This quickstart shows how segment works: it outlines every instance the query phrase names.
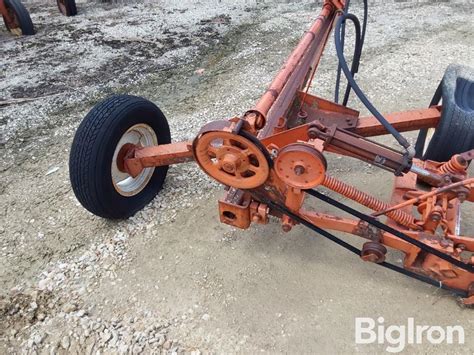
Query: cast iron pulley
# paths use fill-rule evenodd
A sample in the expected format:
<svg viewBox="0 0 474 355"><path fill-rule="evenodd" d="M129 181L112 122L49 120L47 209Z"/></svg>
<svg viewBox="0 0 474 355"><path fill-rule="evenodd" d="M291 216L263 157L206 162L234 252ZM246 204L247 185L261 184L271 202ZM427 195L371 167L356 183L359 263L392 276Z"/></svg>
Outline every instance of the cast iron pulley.
<svg viewBox="0 0 474 355"><path fill-rule="evenodd" d="M277 175L285 184L294 188L301 189L310 189L322 183L325 177L327 167L327 163L325 158L317 149L310 145L303 143L295 143L286 146L280 150L274 164L274 168Z"/></svg>
<svg viewBox="0 0 474 355"><path fill-rule="evenodd" d="M266 157L260 148L248 139L242 136L226 131L205 131L197 136L193 143L193 152L196 161L207 174L216 180L225 185L240 189L252 189L261 186L268 179L270 168Z"/></svg>

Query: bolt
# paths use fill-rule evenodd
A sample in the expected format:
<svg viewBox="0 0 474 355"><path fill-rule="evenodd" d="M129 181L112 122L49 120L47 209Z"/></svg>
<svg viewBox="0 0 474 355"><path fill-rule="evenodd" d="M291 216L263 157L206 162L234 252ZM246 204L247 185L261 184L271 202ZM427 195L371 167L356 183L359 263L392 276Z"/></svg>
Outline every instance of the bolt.
<svg viewBox="0 0 474 355"><path fill-rule="evenodd" d="M223 168L226 172L230 173L234 172L234 167L230 164L223 164Z"/></svg>
<svg viewBox="0 0 474 355"><path fill-rule="evenodd" d="M292 227L291 224L287 223L286 223L282 225L282 229L284 232L288 232L291 231Z"/></svg>
<svg viewBox="0 0 474 355"><path fill-rule="evenodd" d="M308 115L306 111L302 110L300 110L297 115L297 118L304 121L307 119Z"/></svg>
<svg viewBox="0 0 474 355"><path fill-rule="evenodd" d="M310 139L314 139L318 138L318 136L319 130L316 128L313 127L308 129L308 136Z"/></svg>
<svg viewBox="0 0 474 355"><path fill-rule="evenodd" d="M459 164L461 164L463 166L467 166L468 162L461 156L460 155L457 159Z"/></svg>
<svg viewBox="0 0 474 355"><path fill-rule="evenodd" d="M459 193L458 193L457 197L458 199L461 203L465 201L466 200L468 196L466 192L461 192Z"/></svg>
<svg viewBox="0 0 474 355"><path fill-rule="evenodd" d="M296 165L294 169L294 173L298 176L299 176L305 173L305 171L306 171L304 166L300 165Z"/></svg>
<svg viewBox="0 0 474 355"><path fill-rule="evenodd" d="M450 242L445 239L441 239L443 240L440 240L440 244L443 248L447 248L450 244L448 243Z"/></svg>
<svg viewBox="0 0 474 355"><path fill-rule="evenodd" d="M468 295L470 296L474 296L474 282L473 282L469 285L468 290Z"/></svg>
<svg viewBox="0 0 474 355"><path fill-rule="evenodd" d="M461 250L463 250L463 251L467 249L465 248L467 248L465 244L458 244L457 247L458 248Z"/></svg>

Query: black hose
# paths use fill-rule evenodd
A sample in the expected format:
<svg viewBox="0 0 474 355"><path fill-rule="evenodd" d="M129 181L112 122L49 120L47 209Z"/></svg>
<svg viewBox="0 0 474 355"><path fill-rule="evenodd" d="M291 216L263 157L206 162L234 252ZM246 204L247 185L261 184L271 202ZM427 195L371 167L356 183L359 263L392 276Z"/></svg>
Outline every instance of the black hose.
<svg viewBox="0 0 474 355"><path fill-rule="evenodd" d="M350 20L354 24L356 32L356 48L358 43L360 48L361 33L359 21L355 15L349 13L341 15L336 24L335 33L335 43L338 60L351 88L356 94L361 101L378 121L382 124L387 131L397 140L400 145L406 149L410 148L410 144L383 116L373 105L368 99L358 85L353 76L344 57L343 48L341 40L341 26L346 20Z"/></svg>
<svg viewBox="0 0 474 355"><path fill-rule="evenodd" d="M337 70L336 81L334 97L334 101L335 103L339 103L339 92L341 76L342 70L341 65L338 61L338 66ZM342 25L341 30L342 34L341 35L341 39L342 45L344 48L345 44L345 21ZM349 8L350 4L350 0L348 0L345 5L344 12L344 13L348 13Z"/></svg>
<svg viewBox="0 0 474 355"><path fill-rule="evenodd" d="M358 71L362 50L361 32L361 28L359 20L353 14L354 18L353 22L356 30L353 60L352 60L350 73L353 78ZM345 92L343 100L342 105L347 106L348 101L351 89L352 88L349 81L348 81ZM343 47L344 45L342 42L341 44ZM342 64L340 64L341 68L342 70ZM341 31L343 30L341 26ZM342 31L341 35L342 36Z"/></svg>
<svg viewBox="0 0 474 355"><path fill-rule="evenodd" d="M367 0L364 0L364 9L363 20L361 28L361 33L360 37L359 46L355 45L353 58L351 68L351 73L354 78L356 73L358 73L363 48L365 40L366 31L368 18L368 5ZM343 101L343 105L346 107L350 96L351 86L348 81ZM341 31L346 31L342 28L341 26Z"/></svg>
<svg viewBox="0 0 474 355"><path fill-rule="evenodd" d="M354 50L353 63L351 70L353 77L358 71L361 56L363 47L365 40L368 18L368 1L364 0L363 18L361 30L360 41L360 46L355 46ZM340 63L338 63L334 98L334 102L338 103L339 101L340 82L342 69ZM343 105L346 106L349 98L351 87L348 82L346 86L345 94L343 101ZM341 27L341 42L344 49L345 43L345 21ZM344 10L344 14L348 14L349 10L350 1L347 1Z"/></svg>

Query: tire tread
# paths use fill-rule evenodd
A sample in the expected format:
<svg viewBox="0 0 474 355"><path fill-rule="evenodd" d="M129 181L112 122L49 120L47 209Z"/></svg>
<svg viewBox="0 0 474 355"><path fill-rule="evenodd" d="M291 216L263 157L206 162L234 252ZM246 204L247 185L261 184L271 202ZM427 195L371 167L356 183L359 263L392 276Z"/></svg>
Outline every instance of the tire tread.
<svg viewBox="0 0 474 355"><path fill-rule="evenodd" d="M96 182L96 175L103 167L99 166L99 162L94 160L94 155L97 161L97 152L100 146L101 140L104 135L114 124L114 117L137 106L150 105L156 106L147 100L139 97L127 95L117 95L109 98L96 105L86 116L78 128L72 144L69 163L70 169L70 179L75 194L80 203L91 212L97 215L107 218L123 218L124 216L118 216L112 207L104 205L103 199L101 197L102 191L99 191ZM132 209L130 215L137 211Z"/></svg>

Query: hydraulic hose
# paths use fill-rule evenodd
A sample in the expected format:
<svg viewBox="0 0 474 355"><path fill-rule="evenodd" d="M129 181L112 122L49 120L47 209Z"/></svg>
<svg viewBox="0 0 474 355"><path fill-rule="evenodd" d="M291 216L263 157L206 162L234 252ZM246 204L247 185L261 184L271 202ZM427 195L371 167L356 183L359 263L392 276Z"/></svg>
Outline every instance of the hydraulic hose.
<svg viewBox="0 0 474 355"><path fill-rule="evenodd" d="M409 142L393 127L373 105L368 99L356 82L344 56L342 41L342 30L341 32L342 25L346 20L350 20L354 25L356 33L356 47L360 48L361 34L361 28L359 20L355 15L349 13L345 13L340 16L336 24L335 31L335 45L338 58L341 68L348 81L348 84L362 102L372 114L384 127L397 141L401 146L405 148L410 159L414 156L414 152L407 150L410 146ZM357 69L357 63L355 67ZM355 55L354 59L356 59Z"/></svg>
<svg viewBox="0 0 474 355"><path fill-rule="evenodd" d="M334 97L334 101L335 103L339 103L339 93L341 76L342 70L341 65L338 61L335 90ZM345 45L345 26L346 26L345 22L343 22L341 28L341 41L343 48ZM344 12L344 13L348 13L348 12L350 5L350 0L347 0L345 5Z"/></svg>
<svg viewBox="0 0 474 355"><path fill-rule="evenodd" d="M364 6L363 19L361 29L359 45L355 45L353 59L351 67L351 71L353 78L355 75L358 71L360 60L362 54L362 50L364 45L367 26L368 16L368 1L364 0L363 5ZM334 100L337 104L339 101L339 96L341 73L342 70L340 62L338 64L335 89ZM348 101L351 89L350 83L347 83L342 105L347 106ZM341 40L343 49L345 45L345 20L341 26ZM344 10L344 14L347 14L349 12L350 0L348 0Z"/></svg>

